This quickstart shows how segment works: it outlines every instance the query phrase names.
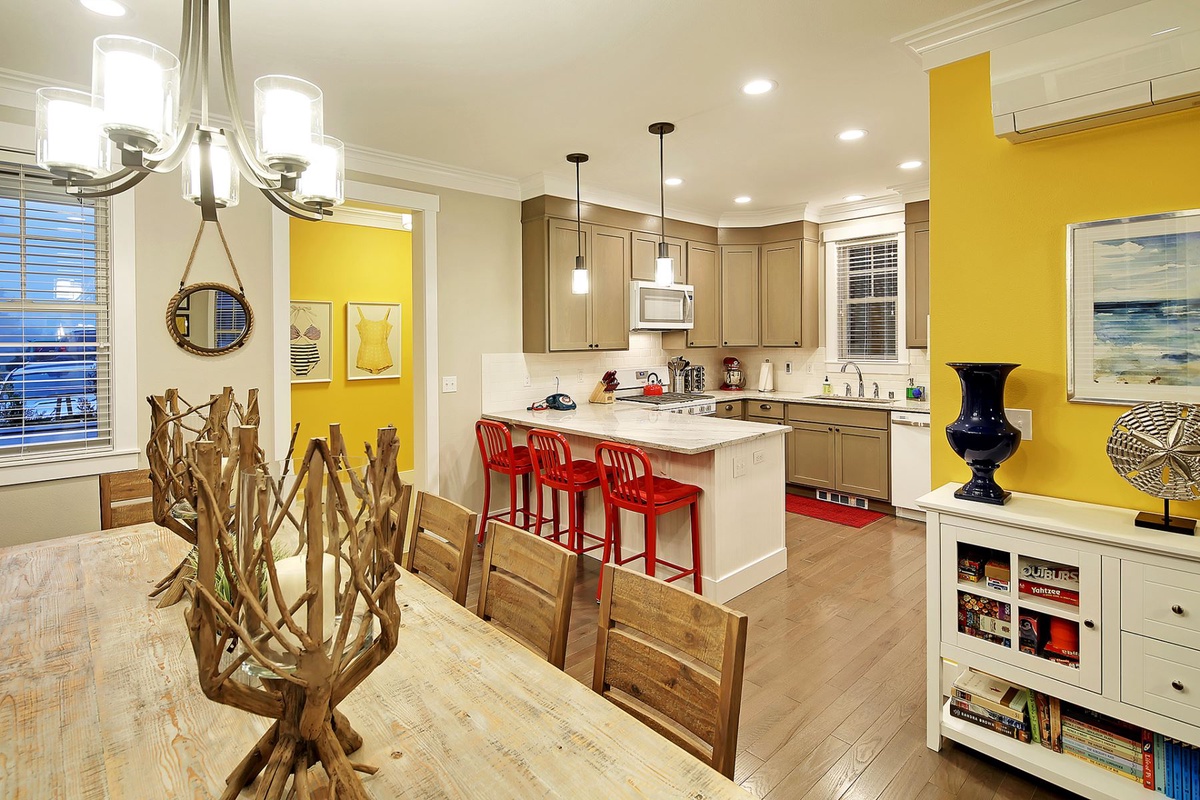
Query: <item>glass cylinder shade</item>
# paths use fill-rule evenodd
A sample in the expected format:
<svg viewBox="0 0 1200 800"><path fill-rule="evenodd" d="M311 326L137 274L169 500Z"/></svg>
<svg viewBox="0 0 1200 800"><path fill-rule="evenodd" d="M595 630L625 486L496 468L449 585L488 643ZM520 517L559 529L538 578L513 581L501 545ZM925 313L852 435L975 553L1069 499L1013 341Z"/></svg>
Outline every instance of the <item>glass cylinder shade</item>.
<svg viewBox="0 0 1200 800"><path fill-rule="evenodd" d="M344 144L334 137L325 136L323 144L313 149L311 162L299 178L294 197L301 202L319 206L341 205L344 201Z"/></svg>
<svg viewBox="0 0 1200 800"><path fill-rule="evenodd" d="M668 287L674 285L674 266L673 259L666 257L656 257L655 279L655 283L661 286Z"/></svg>
<svg viewBox="0 0 1200 800"><path fill-rule="evenodd" d="M583 256L577 256L575 266L572 272L572 293L578 295L583 295L589 293L589 276Z"/></svg>
<svg viewBox="0 0 1200 800"><path fill-rule="evenodd" d="M150 42L127 36L108 35L95 38L93 49L92 93L95 107L99 110L102 129L113 141L149 153L169 149L177 134L174 128L179 99L180 65L176 56L169 51Z"/></svg>
<svg viewBox="0 0 1200 800"><path fill-rule="evenodd" d="M239 176L237 168L231 157L225 137L220 134L213 134L209 149L209 158L212 177L215 205L219 208L232 207L239 202ZM192 141L182 167L182 190L184 198L198 205L201 201L201 180L202 174L200 145L198 141Z"/></svg>
<svg viewBox="0 0 1200 800"><path fill-rule="evenodd" d="M109 171L109 153L108 142L101 132L99 112L94 108L92 96L87 93L65 88L43 88L36 91L36 158L38 165L60 176L73 177L93 177Z"/></svg>
<svg viewBox="0 0 1200 800"><path fill-rule="evenodd" d="M299 172L311 164L314 149L324 144L323 125L323 103L321 90L312 83L294 77L279 75L266 75L254 81L254 95L257 156L262 162L275 171L287 173Z"/></svg>

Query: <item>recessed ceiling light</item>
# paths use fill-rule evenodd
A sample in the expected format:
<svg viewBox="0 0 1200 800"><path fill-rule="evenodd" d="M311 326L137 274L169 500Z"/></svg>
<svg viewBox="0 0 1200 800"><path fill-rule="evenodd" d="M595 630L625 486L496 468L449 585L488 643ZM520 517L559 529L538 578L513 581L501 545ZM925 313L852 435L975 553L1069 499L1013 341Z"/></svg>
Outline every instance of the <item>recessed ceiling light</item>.
<svg viewBox="0 0 1200 800"><path fill-rule="evenodd" d="M909 170L916 169L923 166L924 162L917 160L910 160L899 163L898 167L902 169Z"/></svg>
<svg viewBox="0 0 1200 800"><path fill-rule="evenodd" d="M866 199L865 198L865 195L859 194L853 194L843 197L844 201L849 202L854 202Z"/></svg>
<svg viewBox="0 0 1200 800"><path fill-rule="evenodd" d="M767 79L755 79L745 84L742 88L743 93L750 95L758 95L767 93L776 88L777 84L775 81Z"/></svg>
<svg viewBox="0 0 1200 800"><path fill-rule="evenodd" d="M115 0L80 0L80 3L87 9L104 16L113 17L122 17L127 13L127 9L120 3Z"/></svg>
<svg viewBox="0 0 1200 800"><path fill-rule="evenodd" d="M734 202L738 204L745 204L751 202L752 197L748 196L739 196L734 198Z"/></svg>
<svg viewBox="0 0 1200 800"><path fill-rule="evenodd" d="M844 141L852 141L862 139L867 135L867 131L862 129L849 129L838 134L838 139Z"/></svg>
<svg viewBox="0 0 1200 800"><path fill-rule="evenodd" d="M1175 26L1170 28L1158 31L1150 35L1154 36L1158 36L1180 30L1181 26Z"/></svg>
<svg viewBox="0 0 1200 800"><path fill-rule="evenodd" d="M668 186L678 186L683 184L683 179L676 177L671 177L664 180L664 184Z"/></svg>

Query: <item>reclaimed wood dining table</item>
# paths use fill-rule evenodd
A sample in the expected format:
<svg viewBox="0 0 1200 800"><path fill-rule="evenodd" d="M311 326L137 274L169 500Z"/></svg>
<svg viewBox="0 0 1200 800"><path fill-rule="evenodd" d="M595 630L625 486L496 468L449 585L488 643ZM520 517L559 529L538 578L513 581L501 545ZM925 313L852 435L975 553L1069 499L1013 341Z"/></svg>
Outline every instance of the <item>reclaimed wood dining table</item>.
<svg viewBox="0 0 1200 800"><path fill-rule="evenodd" d="M188 546L165 530L149 524L0 549L0 798L206 798L221 794L227 774L268 727L268 720L207 700L201 692L183 615L186 602L160 610L145 596L152 584L182 558ZM409 573L403 573L397 588L403 617L396 651L339 706L365 740L353 759L380 768L363 783L374 798L686 798L696 800L750 797L742 789Z"/></svg>

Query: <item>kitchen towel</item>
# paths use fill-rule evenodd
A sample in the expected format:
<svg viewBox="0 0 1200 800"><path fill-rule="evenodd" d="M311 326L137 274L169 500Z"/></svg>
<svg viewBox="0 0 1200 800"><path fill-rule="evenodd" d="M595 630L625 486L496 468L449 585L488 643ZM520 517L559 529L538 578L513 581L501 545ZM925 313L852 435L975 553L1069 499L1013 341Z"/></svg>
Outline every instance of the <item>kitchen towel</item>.
<svg viewBox="0 0 1200 800"><path fill-rule="evenodd" d="M774 391L773 376L773 369L769 359L765 361L760 370L759 391L768 392Z"/></svg>

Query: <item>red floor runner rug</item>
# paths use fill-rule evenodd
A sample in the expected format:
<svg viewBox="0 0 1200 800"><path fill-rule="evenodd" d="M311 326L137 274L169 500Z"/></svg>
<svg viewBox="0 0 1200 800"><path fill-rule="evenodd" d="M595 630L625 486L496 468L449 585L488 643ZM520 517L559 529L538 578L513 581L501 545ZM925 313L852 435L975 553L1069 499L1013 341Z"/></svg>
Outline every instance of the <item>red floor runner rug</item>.
<svg viewBox="0 0 1200 800"><path fill-rule="evenodd" d="M857 528L861 528L887 515L877 512L845 506L788 493L786 497L786 511L792 513Z"/></svg>

